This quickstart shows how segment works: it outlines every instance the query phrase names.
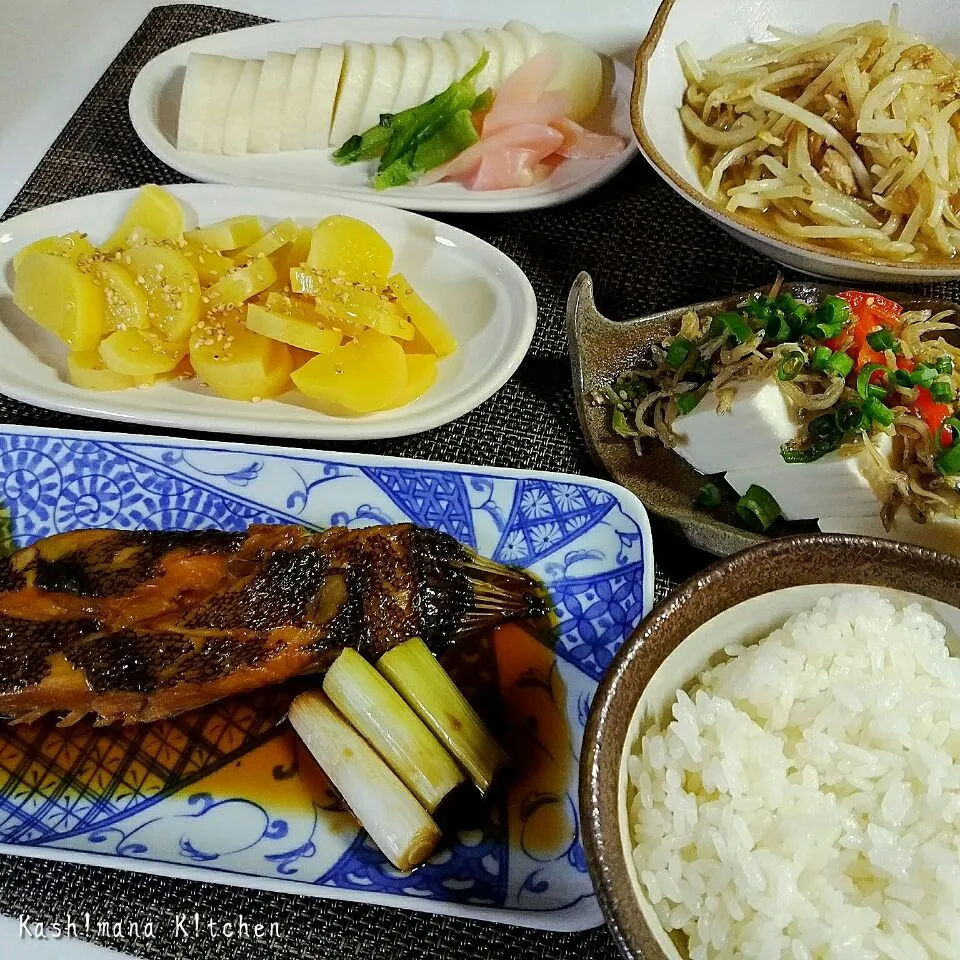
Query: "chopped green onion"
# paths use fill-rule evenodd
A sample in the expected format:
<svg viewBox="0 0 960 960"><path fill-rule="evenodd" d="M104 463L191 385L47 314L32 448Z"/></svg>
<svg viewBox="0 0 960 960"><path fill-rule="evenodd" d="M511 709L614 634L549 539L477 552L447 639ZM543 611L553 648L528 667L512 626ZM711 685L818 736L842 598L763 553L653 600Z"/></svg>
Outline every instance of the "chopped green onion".
<svg viewBox="0 0 960 960"><path fill-rule="evenodd" d="M626 401L636 401L645 398L651 391L645 378L632 373L620 375L614 382L613 389L619 399Z"/></svg>
<svg viewBox="0 0 960 960"><path fill-rule="evenodd" d="M681 414L688 414L699 404L701 397L694 391L689 391L675 396L674 400L678 409Z"/></svg>
<svg viewBox="0 0 960 960"><path fill-rule="evenodd" d="M695 504L696 505L705 509L715 509L721 504L721 496L719 488L714 483L705 483L700 489Z"/></svg>
<svg viewBox="0 0 960 960"><path fill-rule="evenodd" d="M883 372L885 378L887 374L887 368L881 364L873 363L868 363L862 367L857 377L856 386L857 391L861 398L865 400L872 396L877 396L876 390L871 389L877 385L871 384L871 379L876 372ZM884 396L886 391L884 387L880 392L879 396Z"/></svg>
<svg viewBox="0 0 960 960"><path fill-rule="evenodd" d="M781 446L781 457L787 464L808 464L816 461L838 448L840 439L838 434L833 440L825 439L801 448L788 443Z"/></svg>
<svg viewBox="0 0 960 960"><path fill-rule="evenodd" d="M891 425L893 421L893 412L882 401L874 397L871 397L866 400L863 410L864 414L872 421L882 427L887 427Z"/></svg>
<svg viewBox="0 0 960 960"><path fill-rule="evenodd" d="M835 414L829 413L818 416L808 423L807 428L808 436L815 440L820 440L839 437L840 433L838 422Z"/></svg>
<svg viewBox="0 0 960 960"><path fill-rule="evenodd" d="M953 373L954 366L951 357L945 355L940 357L935 361L934 366L939 374L950 375Z"/></svg>
<svg viewBox="0 0 960 960"><path fill-rule="evenodd" d="M940 472L946 475L954 475L960 473L960 445L957 441L960 436L960 421L955 417L947 417L936 434L936 444L938 451L942 450L942 433L944 429L950 430L952 437L952 444L936 458L935 465Z"/></svg>
<svg viewBox="0 0 960 960"><path fill-rule="evenodd" d="M738 516L749 528L760 532L765 531L782 513L780 506L768 491L757 485L751 485L738 502L735 509Z"/></svg>
<svg viewBox="0 0 960 960"><path fill-rule="evenodd" d="M671 342L664 359L664 363L670 368L675 370L680 368L687 360L693 350L695 350L695 346L691 340L681 336L677 336Z"/></svg>
<svg viewBox="0 0 960 960"><path fill-rule="evenodd" d="M911 374L911 385L918 386L929 387L937 377L938 373L935 367L927 364L919 364Z"/></svg>
<svg viewBox="0 0 960 960"><path fill-rule="evenodd" d="M854 363L853 359L846 354L840 351L835 351L829 359L826 365L826 371L844 379L849 375L853 368Z"/></svg>
<svg viewBox="0 0 960 960"><path fill-rule="evenodd" d="M753 332L747 323L741 315L737 313L728 311L718 314L715 320L725 328L736 339L738 343L743 344L753 336Z"/></svg>
<svg viewBox="0 0 960 960"><path fill-rule="evenodd" d="M938 379L931 384L930 389L931 398L934 402L941 403L948 403L952 401L954 396L954 392L950 381L945 379Z"/></svg>
<svg viewBox="0 0 960 960"><path fill-rule="evenodd" d="M875 331L868 334L866 339L869 346L873 349L879 351L894 350L894 340L892 334L888 329L883 328Z"/></svg>
<svg viewBox="0 0 960 960"><path fill-rule="evenodd" d="M739 309L745 314L756 319L764 321L770 316L771 308L773 302L767 295L759 294L749 300Z"/></svg>
<svg viewBox="0 0 960 960"><path fill-rule="evenodd" d="M816 372L825 372L828 368L828 364L834 353L830 348L823 345L818 345L813 354L811 361L811 369Z"/></svg>
<svg viewBox="0 0 960 960"><path fill-rule="evenodd" d="M799 351L791 351L782 357L778 365L777 374L778 381L792 381L801 373L806 363L806 359L803 353Z"/></svg>
<svg viewBox="0 0 960 960"><path fill-rule="evenodd" d="M787 319L781 312L777 311L776 313L772 314L765 324L765 334L767 338L777 343L783 343L790 339L793 335L793 331Z"/></svg>
<svg viewBox="0 0 960 960"><path fill-rule="evenodd" d="M864 424L864 419L863 410L854 403L840 405L837 409L835 415L835 420L838 431L842 436L852 431L861 429Z"/></svg>
<svg viewBox="0 0 960 960"><path fill-rule="evenodd" d="M909 388L913 386L910 372L902 369L896 369L893 373L894 382L899 386L906 388Z"/></svg>
<svg viewBox="0 0 960 960"><path fill-rule="evenodd" d="M943 451L942 440L942 434L944 430L950 430L952 438L951 443L951 448L958 446L957 440L960 435L960 419L953 417L948 417L943 422L935 438L936 447L938 451Z"/></svg>
<svg viewBox="0 0 960 960"><path fill-rule="evenodd" d="M637 436L637 430L629 423L623 410L615 408L613 412L611 426L615 433L624 438L631 438Z"/></svg>
<svg viewBox="0 0 960 960"><path fill-rule="evenodd" d="M830 295L820 305L805 324L804 331L808 335L817 339L829 339L838 335L849 320L850 314L849 306L844 300Z"/></svg>

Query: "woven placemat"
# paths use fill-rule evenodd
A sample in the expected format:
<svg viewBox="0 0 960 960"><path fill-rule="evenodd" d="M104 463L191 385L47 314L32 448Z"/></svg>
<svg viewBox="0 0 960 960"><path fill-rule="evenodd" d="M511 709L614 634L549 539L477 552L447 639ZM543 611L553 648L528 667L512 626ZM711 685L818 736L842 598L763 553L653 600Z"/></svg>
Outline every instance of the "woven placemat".
<svg viewBox="0 0 960 960"><path fill-rule="evenodd" d="M542 470L596 474L582 440L573 404L563 319L567 291L580 269L593 274L599 306L607 316L623 318L714 297L771 281L777 272L774 263L733 241L671 191L640 158L615 179L586 198L557 209L510 215L463 216L444 218L498 246L523 268L535 288L541 313L531 351L515 376L498 394L464 418L426 434L384 442L326 445L345 450ZM185 958L394 958L461 957L560 960L616 957L615 945L602 928L582 934L546 934L453 919L27 859L0 857L0 912L49 921L79 917L78 935L142 957ZM249 15L196 5L171 5L153 10L75 113L3 217L81 195L154 183L181 183L186 179L156 159L138 140L128 119L127 98L136 73L153 57L175 45L201 36L265 22ZM186 911L214 921L242 916L251 924L277 922L280 933L266 942L175 936L174 914ZM707 559L665 535L656 526L658 597ZM104 429L105 422L53 413L0 396L0 420L66 428ZM82 919L87 912L95 919L151 921L153 936L114 936L86 930ZM141 430L116 423L116 430Z"/></svg>

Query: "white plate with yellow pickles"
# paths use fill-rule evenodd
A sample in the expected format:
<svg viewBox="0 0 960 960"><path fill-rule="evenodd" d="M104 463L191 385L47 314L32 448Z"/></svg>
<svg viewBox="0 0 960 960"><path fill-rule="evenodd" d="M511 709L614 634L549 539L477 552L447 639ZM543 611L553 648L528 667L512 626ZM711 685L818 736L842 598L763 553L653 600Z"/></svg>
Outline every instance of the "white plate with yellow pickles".
<svg viewBox="0 0 960 960"><path fill-rule="evenodd" d="M535 329L537 306L532 286L518 266L500 251L466 232L402 210L340 198L270 189L210 185L151 186L94 195L44 207L6 221L0 241L0 383L5 394L35 405L71 413L172 428L306 439L375 439L415 434L455 420L489 398L510 378L527 352Z"/></svg>

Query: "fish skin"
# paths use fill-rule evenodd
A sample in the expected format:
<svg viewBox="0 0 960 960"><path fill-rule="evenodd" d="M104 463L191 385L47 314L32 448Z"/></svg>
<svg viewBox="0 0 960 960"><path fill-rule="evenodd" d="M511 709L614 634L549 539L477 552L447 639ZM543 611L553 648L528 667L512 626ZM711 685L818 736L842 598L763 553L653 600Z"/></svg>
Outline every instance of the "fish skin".
<svg viewBox="0 0 960 960"><path fill-rule="evenodd" d="M50 712L63 713L66 724L93 712L102 722L143 722L170 717L220 699L326 669L342 648L350 645L373 662L398 643L417 635L437 652L462 633L543 612L543 597L531 576L480 558L448 535L409 524L351 529L336 526L315 534L294 526L252 525L246 533L100 530L60 534L38 542L0 562L0 715L31 721Z"/></svg>

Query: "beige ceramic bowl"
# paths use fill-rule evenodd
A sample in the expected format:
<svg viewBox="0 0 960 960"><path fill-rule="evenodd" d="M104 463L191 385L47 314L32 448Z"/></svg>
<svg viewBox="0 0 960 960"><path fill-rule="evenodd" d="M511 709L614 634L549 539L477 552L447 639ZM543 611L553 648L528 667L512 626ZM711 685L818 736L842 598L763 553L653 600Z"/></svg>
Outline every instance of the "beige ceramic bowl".
<svg viewBox="0 0 960 960"><path fill-rule="evenodd" d="M809 243L785 239L781 235L762 230L708 198L687 155L688 143L679 115L686 84L676 52L679 43L688 41L697 57L706 58L743 41L769 39L768 25L806 35L837 22L854 23L875 19L886 21L891 13L889 0L774 0L663 0L637 54L633 95L633 126L642 151L661 176L682 196L739 240L786 266L821 277L889 284L928 281L943 282L960 278L960 264L898 264L826 251ZM901 0L900 21L901 25L956 56L960 51L954 0Z"/></svg>
<svg viewBox="0 0 960 960"><path fill-rule="evenodd" d="M760 639L781 625L790 615L813 606L818 596L871 586L897 592L901 599L918 600L948 625L952 634L960 637L960 559L889 541L840 535L811 535L772 540L721 561L679 587L642 622L617 654L595 696L584 735L581 763L580 802L587 861L607 923L624 956L633 960L686 960L686 953L666 935L642 891L633 861L627 822L627 758L640 727L669 708L678 689L689 685L728 642Z"/></svg>

